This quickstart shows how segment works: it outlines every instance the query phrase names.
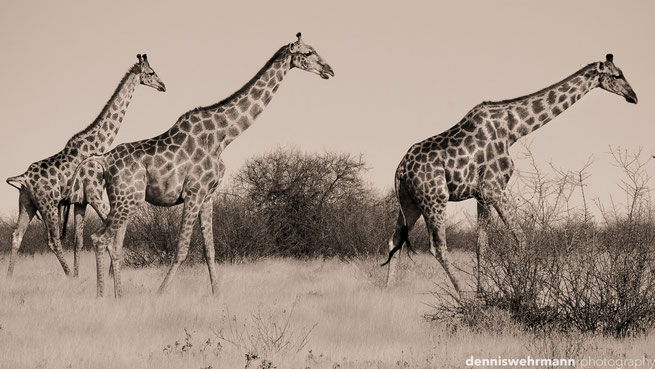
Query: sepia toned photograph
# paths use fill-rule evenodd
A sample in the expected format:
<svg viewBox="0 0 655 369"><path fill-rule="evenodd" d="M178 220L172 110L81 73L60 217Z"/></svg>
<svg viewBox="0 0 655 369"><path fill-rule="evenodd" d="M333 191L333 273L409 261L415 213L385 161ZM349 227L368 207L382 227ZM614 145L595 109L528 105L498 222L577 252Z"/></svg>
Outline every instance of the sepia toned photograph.
<svg viewBox="0 0 655 369"><path fill-rule="evenodd" d="M0 0L0 176L7 181L0 188L0 369L71 369L138 368L241 369L588 368L655 369L655 72L655 1L410 0L406 1L160 1Z"/></svg>

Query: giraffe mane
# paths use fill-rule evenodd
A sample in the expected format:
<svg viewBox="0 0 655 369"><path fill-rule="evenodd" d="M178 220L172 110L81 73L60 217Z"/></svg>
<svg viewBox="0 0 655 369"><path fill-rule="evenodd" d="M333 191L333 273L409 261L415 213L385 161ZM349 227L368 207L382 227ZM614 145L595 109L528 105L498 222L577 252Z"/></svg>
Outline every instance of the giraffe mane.
<svg viewBox="0 0 655 369"><path fill-rule="evenodd" d="M112 94L110 98L109 98L101 111L92 123L91 123L85 128L74 135L71 140L89 132L94 125L101 120L101 118L106 112L110 107L111 103L116 97L119 92L122 88L131 74L138 68L138 63L136 63L128 70L122 78L118 85Z"/></svg>
<svg viewBox="0 0 655 369"><path fill-rule="evenodd" d="M514 98L497 101L484 101L479 105L499 105L511 103L530 98L538 95L542 93L551 89L556 86L569 81L578 76L584 73L589 67L593 67L598 63L590 63L576 72L562 80L539 90L533 93L518 97Z"/></svg>
<svg viewBox="0 0 655 369"><path fill-rule="evenodd" d="M238 90L233 93L227 97L216 103L208 106L201 107L197 107L184 114L183 116L200 111L207 109L215 109L220 106L224 104L238 96L244 94L250 86L256 82L262 74L266 72L273 63L282 55L288 52L288 45L284 45L277 51L274 54L254 76Z"/></svg>

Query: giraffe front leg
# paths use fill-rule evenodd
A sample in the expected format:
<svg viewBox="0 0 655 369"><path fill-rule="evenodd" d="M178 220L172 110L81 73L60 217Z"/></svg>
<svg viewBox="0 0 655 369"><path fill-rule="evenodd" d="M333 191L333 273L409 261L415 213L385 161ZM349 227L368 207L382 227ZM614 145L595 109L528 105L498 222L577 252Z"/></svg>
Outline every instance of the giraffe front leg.
<svg viewBox="0 0 655 369"><path fill-rule="evenodd" d="M477 201L477 231L476 254L476 287L478 296L481 292L481 263L483 255L488 246L488 238L487 229L489 225L490 217L490 213L488 205L479 200Z"/></svg>
<svg viewBox="0 0 655 369"><path fill-rule="evenodd" d="M516 212L511 208L505 192L503 192L501 196L491 202L496 210L496 211L503 222L508 228L513 237L521 248L524 246L526 242L525 236L521 228L515 218Z"/></svg>
<svg viewBox="0 0 655 369"><path fill-rule="evenodd" d="M199 216L201 229L204 242L204 254L208 269L212 291L212 295L218 295L218 282L215 267L215 248L214 244L212 224L213 205L213 201L210 196L201 207Z"/></svg>
<svg viewBox="0 0 655 369"><path fill-rule="evenodd" d="M85 217L86 205L80 204L74 204L74 225L75 229L74 242L74 258L73 277L78 279L79 275L79 259L81 251L83 247L83 236Z"/></svg>
<svg viewBox="0 0 655 369"><path fill-rule="evenodd" d="M21 190L19 197L19 213L16 227L12 233L12 243L8 269L7 274L7 278L11 278L13 275L14 266L17 256L18 251L22 242L23 237L28 227L31 220L36 213L36 210L32 203L26 190Z"/></svg>
<svg viewBox="0 0 655 369"><path fill-rule="evenodd" d="M170 283L182 262L186 259L188 252L189 244L195 220L198 215L200 208L199 200L195 197L191 197L193 198L185 199L183 212L182 215L181 228L178 240L176 255L158 291L159 295L168 291Z"/></svg>

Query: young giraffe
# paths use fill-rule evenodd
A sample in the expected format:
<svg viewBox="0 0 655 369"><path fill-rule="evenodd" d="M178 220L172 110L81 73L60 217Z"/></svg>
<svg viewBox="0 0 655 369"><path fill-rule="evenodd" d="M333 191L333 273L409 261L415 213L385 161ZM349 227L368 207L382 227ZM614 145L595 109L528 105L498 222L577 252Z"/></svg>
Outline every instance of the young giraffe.
<svg viewBox="0 0 655 369"><path fill-rule="evenodd" d="M412 145L399 164L395 174L395 187L400 209L394 233L389 242L389 258L383 265L389 263L387 285L393 284L399 257L392 257L408 239L408 233L420 216L424 217L430 237L430 250L445 270L457 293L461 295L460 285L452 272L446 245L444 223L446 203L450 201L460 201L472 198L477 199L478 221L478 232L477 251L478 263L477 288L480 289L479 272L480 254L488 243L485 227L490 215L490 207L494 207L502 220L520 243L523 237L511 218L504 196L505 189L515 167L509 153L509 147L522 137L534 131L554 118L572 105L588 92L597 87L624 97L627 102L637 104L637 97L620 69L613 64L613 55L607 54L605 62L591 63L560 82L532 94L514 99L495 102L484 102L476 106L456 125L442 133Z"/></svg>
<svg viewBox="0 0 655 369"><path fill-rule="evenodd" d="M116 298L121 296L121 280L120 265L123 241L130 216L144 201L161 206L184 204L176 255L165 278L160 286L159 293L165 292L181 264L186 258L195 219L199 216L204 244L204 253L208 268L212 290L215 295L218 291L214 260L214 249L212 229L212 195L220 182L225 168L220 156L225 147L249 127L270 101L288 71L294 67L317 74L325 80L334 75L333 70L316 52L314 48L304 43L299 32L298 40L280 48L256 75L240 89L229 97L213 105L194 109L181 116L169 130L152 139L122 144L100 157L88 158L80 167L74 191L102 193L102 187L91 185L92 181L101 182L104 178L111 209L103 225L92 237L96 247L97 269L97 294L100 298L104 292L103 258L105 250L109 252L114 271L114 292Z"/></svg>
<svg viewBox="0 0 655 369"><path fill-rule="evenodd" d="M87 127L69 139L63 150L48 158L32 163L24 174L6 179L7 183L19 189L19 212L17 225L12 235L12 246L7 276L12 276L17 253L20 247L23 236L31 220L39 212L44 222L48 235L48 245L58 259L66 275L69 275L69 268L64 258L61 246L58 208L61 203L69 201L65 194L76 167L86 158L92 155L102 154L108 150L119 130L122 121L137 85L142 84L163 92L166 88L155 72L150 66L146 55L139 55L137 63L133 65L125 75L97 118ZM82 245L82 234L76 231L75 242L74 276L78 277L79 269L78 255ZM90 202L101 218L105 217L109 209L99 198L99 201ZM84 211L85 207L81 207L75 211L75 220L78 226L83 226Z"/></svg>

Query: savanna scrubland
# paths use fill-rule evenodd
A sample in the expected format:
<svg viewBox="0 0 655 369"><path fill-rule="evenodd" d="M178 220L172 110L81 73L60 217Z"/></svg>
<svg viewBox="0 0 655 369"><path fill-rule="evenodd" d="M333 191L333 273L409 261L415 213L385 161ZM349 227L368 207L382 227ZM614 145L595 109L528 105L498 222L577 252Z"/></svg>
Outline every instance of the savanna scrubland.
<svg viewBox="0 0 655 369"><path fill-rule="evenodd" d="M56 259L47 251L43 227L36 221L25 236L13 279L0 278L0 366L11 368L243 368L398 368L465 367L467 358L557 358L617 360L655 358L655 289L655 222L644 155L613 148L611 160L622 169L623 203L595 204L585 192L586 168L567 172L534 166L512 180L511 199L527 242L518 246L499 220L489 225L490 243L481 260L482 291L478 298L455 299L442 268L427 251L427 236L422 223L409 235L417 254L403 252L399 284L384 289L386 270L378 265L384 260L397 211L392 193L377 193L361 178L367 167L362 157L344 154L308 154L282 149L249 160L217 195L214 214L214 230L221 294L212 297L196 229L187 262L167 295L154 294L175 249L179 209L146 207L135 217L125 239L125 261L131 267L124 272L124 299L95 299L95 264L92 251L84 252L79 279L66 279ZM449 222L447 238L460 279L473 291L476 230L464 222ZM5 269L13 219L4 219L0 225L0 266ZM89 235L99 222L88 221L85 246L91 251Z"/></svg>

